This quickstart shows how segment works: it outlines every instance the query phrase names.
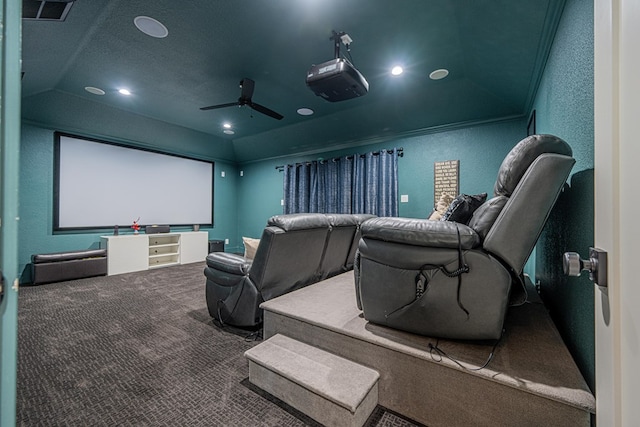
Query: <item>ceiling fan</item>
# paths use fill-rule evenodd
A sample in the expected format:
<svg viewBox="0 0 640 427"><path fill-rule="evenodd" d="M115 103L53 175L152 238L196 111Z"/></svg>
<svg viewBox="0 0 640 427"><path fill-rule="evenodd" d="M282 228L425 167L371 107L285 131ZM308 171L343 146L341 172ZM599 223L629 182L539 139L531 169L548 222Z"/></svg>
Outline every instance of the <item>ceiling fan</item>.
<svg viewBox="0 0 640 427"><path fill-rule="evenodd" d="M256 111L278 120L280 120L284 117L282 115L270 109L252 101L255 83L254 81L248 78L244 78L240 81L241 93L240 97L236 102L216 105L205 107L201 107L200 110L208 110L224 108L234 106L242 106L246 105Z"/></svg>

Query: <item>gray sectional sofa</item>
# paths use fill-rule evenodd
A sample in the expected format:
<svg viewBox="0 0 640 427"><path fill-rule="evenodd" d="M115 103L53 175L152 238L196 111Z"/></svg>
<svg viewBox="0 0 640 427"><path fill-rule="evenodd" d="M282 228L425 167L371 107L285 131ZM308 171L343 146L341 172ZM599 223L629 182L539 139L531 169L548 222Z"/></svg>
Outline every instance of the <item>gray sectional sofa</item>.
<svg viewBox="0 0 640 427"><path fill-rule="evenodd" d="M353 268L354 258L360 236L359 230L362 223L375 215L359 214L331 214L306 213L273 216L268 220L253 260L231 253L216 252L207 255L204 273L206 280L206 300L210 315L221 323L241 327L253 327L262 323L262 310L258 307L262 302L347 271Z"/></svg>

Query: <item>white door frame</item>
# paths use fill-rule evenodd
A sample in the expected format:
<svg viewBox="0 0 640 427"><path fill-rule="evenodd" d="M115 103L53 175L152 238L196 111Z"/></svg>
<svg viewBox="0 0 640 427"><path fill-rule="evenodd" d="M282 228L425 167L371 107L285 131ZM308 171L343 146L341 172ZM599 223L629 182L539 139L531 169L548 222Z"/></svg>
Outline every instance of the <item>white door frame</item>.
<svg viewBox="0 0 640 427"><path fill-rule="evenodd" d="M609 287L605 292L595 291L596 369L596 421L598 426L635 426L640 416L640 406L634 393L640 392L640 370L636 365L640 358L640 294L634 269L636 247L640 234L637 224L640 213L638 183L640 179L640 147L637 122L640 118L640 57L638 47L640 32L637 24L640 20L640 2L636 0L594 0L594 46L595 150L594 154L595 176L595 245L609 253Z"/></svg>

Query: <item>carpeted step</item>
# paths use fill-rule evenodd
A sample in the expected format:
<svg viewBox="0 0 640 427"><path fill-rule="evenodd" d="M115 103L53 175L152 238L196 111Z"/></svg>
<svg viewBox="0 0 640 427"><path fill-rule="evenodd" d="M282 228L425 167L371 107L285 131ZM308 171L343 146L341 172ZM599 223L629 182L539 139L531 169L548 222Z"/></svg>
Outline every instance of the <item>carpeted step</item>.
<svg viewBox="0 0 640 427"><path fill-rule="evenodd" d="M595 399L544 306L529 282L529 304L510 308L505 325L505 334L494 350L492 342L475 342L435 339L368 323L357 308L353 272L348 272L264 302L261 306L264 311L264 338L282 334L369 367L380 373L378 384L378 405L430 427L475 426L589 426L591 414L595 413ZM493 350L489 365L484 366Z"/></svg>
<svg viewBox="0 0 640 427"><path fill-rule="evenodd" d="M323 424L329 426L362 426L376 407L378 400L378 372L369 368L277 333L269 339L245 352L245 356L249 361L249 378L250 382Z"/></svg>

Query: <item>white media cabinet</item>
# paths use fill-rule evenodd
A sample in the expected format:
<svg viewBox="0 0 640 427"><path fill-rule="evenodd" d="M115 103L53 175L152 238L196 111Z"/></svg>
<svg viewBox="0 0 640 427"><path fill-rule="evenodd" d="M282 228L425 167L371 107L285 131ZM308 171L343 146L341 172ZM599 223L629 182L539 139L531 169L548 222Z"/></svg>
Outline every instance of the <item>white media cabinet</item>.
<svg viewBox="0 0 640 427"><path fill-rule="evenodd" d="M107 249L108 275L112 275L145 270L153 268L204 261L208 253L208 233L203 231L195 232L191 232L127 235L119 235L101 236L100 247Z"/></svg>

